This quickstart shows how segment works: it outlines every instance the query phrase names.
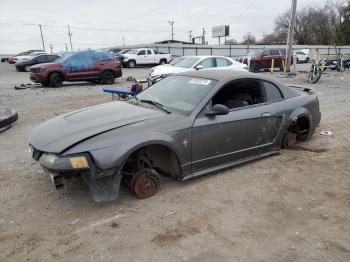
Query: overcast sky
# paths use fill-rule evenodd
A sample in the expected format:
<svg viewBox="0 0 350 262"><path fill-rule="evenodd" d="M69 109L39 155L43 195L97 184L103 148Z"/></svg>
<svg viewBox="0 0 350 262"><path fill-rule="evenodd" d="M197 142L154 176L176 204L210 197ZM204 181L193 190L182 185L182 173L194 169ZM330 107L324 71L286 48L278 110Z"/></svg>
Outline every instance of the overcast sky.
<svg viewBox="0 0 350 262"><path fill-rule="evenodd" d="M207 32L206 37L210 44L217 43L217 39L211 37L212 26L230 24L230 36L240 41L245 33L250 32L260 38L263 34L273 31L273 19L291 6L291 0L176 0L130 0L126 1L114 0L76 0L72 1L64 0L18 0L14 1L6 0L0 0L0 54L17 53L29 49L42 48L38 24L42 24L45 43L47 50L52 43L54 52L65 50L65 42L69 47L69 39L67 31L67 24L71 25L73 49L98 48L121 45L123 36L126 44L135 44L150 43L170 38L171 27L168 23L169 19L175 21L174 27L175 39L189 41L189 30L193 31L194 36L200 36L203 26ZM322 2L318 0L298 0L298 8L305 6Z"/></svg>

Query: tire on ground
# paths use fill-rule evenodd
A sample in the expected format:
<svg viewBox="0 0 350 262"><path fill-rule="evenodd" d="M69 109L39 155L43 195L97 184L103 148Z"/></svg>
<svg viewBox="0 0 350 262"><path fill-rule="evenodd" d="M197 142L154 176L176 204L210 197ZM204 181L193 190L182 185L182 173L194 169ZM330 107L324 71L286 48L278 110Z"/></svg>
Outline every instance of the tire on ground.
<svg viewBox="0 0 350 262"><path fill-rule="evenodd" d="M63 82L63 78L61 74L59 73L52 73L49 78L49 86L52 87L61 87Z"/></svg>
<svg viewBox="0 0 350 262"><path fill-rule="evenodd" d="M102 84L105 84L110 85L114 83L115 81L115 76L113 72L109 71L104 71L101 76L101 80Z"/></svg>

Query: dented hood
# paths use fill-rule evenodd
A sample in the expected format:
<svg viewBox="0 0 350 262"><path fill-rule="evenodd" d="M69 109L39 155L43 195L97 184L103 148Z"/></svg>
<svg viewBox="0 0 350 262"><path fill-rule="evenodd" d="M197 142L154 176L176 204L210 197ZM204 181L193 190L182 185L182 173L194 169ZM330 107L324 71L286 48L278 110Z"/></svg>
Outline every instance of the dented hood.
<svg viewBox="0 0 350 262"><path fill-rule="evenodd" d="M46 152L55 153L60 153L72 146L86 139L107 131L149 119L162 116L164 113L157 110L134 105L123 102L112 102L91 107L86 108L63 115L51 119L42 123L33 129L30 133L29 142L35 149Z"/></svg>

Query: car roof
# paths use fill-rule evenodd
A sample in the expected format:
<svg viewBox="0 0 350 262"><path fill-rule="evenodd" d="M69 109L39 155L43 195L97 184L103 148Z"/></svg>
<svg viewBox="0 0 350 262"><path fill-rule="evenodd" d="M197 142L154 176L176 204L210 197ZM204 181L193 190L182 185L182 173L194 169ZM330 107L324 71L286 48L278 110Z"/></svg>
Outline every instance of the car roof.
<svg viewBox="0 0 350 262"><path fill-rule="evenodd" d="M241 71L222 69L199 69L201 70L186 71L179 73L171 74L173 75L177 75L209 79L218 81L222 85L235 80L247 78L248 79L264 80L268 82L271 82L279 87L283 94L285 98L289 98L299 96L299 93L295 90L286 86L285 85L270 78L254 73Z"/></svg>
<svg viewBox="0 0 350 262"><path fill-rule="evenodd" d="M222 82L225 82L239 78L255 78L260 79L260 77L255 74L247 72L231 70L223 69L222 70L215 68L217 69L203 69L190 71L186 71L181 73L177 73L173 75L179 75L195 77L204 78L215 80Z"/></svg>
<svg viewBox="0 0 350 262"><path fill-rule="evenodd" d="M222 58L220 57L225 58L230 58L225 56L211 55L199 55L197 56L184 56L181 58L199 58L201 59L206 58L217 57Z"/></svg>

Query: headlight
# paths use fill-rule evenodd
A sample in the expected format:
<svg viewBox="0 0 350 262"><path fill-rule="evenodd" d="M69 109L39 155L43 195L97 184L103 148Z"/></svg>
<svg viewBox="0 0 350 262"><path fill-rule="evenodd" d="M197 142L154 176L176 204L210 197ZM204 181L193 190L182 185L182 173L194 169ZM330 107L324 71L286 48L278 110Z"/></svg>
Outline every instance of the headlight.
<svg viewBox="0 0 350 262"><path fill-rule="evenodd" d="M55 154L45 153L40 157L39 161L41 165L48 169L58 171L62 170L83 169L88 169L90 168L88 159L87 157L83 155L67 156L60 156Z"/></svg>

